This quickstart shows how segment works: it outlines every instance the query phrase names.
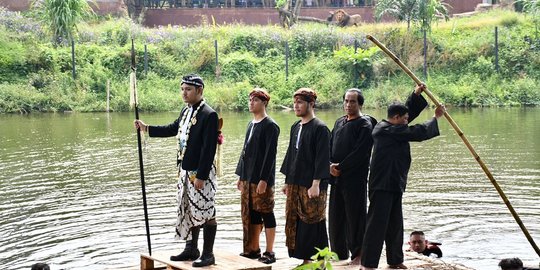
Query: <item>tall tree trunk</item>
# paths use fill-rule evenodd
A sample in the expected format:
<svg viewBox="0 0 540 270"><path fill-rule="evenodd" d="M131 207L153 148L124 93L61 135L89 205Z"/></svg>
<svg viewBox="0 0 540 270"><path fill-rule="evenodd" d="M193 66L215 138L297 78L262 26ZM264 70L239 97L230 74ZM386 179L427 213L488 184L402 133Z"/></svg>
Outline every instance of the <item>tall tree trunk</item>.
<svg viewBox="0 0 540 270"><path fill-rule="evenodd" d="M293 20L295 24L298 20L298 18L303 2L303 0L296 0L295 6L293 12Z"/></svg>
<svg viewBox="0 0 540 270"><path fill-rule="evenodd" d="M134 20L138 18L142 12L142 11L144 7L144 0L124 0L124 2L127 8L128 14L129 17Z"/></svg>

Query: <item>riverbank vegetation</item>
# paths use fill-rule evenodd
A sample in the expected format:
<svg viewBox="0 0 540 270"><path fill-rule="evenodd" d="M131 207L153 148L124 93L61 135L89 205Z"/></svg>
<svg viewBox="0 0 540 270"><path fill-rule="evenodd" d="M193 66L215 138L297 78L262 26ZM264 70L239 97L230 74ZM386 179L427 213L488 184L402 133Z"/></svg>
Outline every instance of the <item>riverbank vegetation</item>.
<svg viewBox="0 0 540 270"><path fill-rule="evenodd" d="M80 26L75 41L76 78L72 77L71 45L55 46L42 26L31 14L23 14L0 10L0 112L63 111L104 111L106 107L106 90L108 84L111 92L110 108L114 111L129 111L129 75L131 37L135 40L140 109L147 111L167 111L180 109L179 82L181 75L193 72L199 73L205 78L206 86L205 94L210 104L217 108L227 110L245 110L247 106L247 93L255 86L267 88L272 96L272 107L291 106L291 95L298 87L311 87L318 92L320 108L339 107L344 89L357 86L365 91L367 107L382 107L395 100L402 100L413 88L413 82L388 58L375 48L364 35L371 34L389 47L421 78L423 58L422 33L416 29L408 31L406 23L379 23L347 28L313 24L298 24L288 30L275 26L216 25L209 18L207 25L192 28L174 27L145 28L125 18L99 18ZM454 18L449 21L436 23L428 34L427 64L428 68L427 85L444 103L456 106L519 106L540 104L540 37L533 17L510 11L496 10L466 18ZM498 26L498 71L496 65L494 28ZM286 43L289 51L288 79L285 70ZM145 71L144 52L146 44L148 64ZM217 44L218 58L216 67L215 40ZM356 54L354 48L355 42L359 45Z"/></svg>

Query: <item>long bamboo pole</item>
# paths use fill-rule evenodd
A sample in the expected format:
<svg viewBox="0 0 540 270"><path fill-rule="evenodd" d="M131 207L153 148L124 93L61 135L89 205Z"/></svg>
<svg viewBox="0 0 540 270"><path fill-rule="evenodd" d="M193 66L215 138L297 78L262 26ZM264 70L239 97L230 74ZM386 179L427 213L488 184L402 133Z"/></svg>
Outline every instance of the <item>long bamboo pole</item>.
<svg viewBox="0 0 540 270"><path fill-rule="evenodd" d="M540 250L533 239L517 213L514 209L507 197L485 164L481 159L466 137L465 137L463 132L449 114L445 110L444 115L471 153L495 188L516 221L529 242L539 257L540 255ZM414 80L417 85L422 83L412 72L408 67L404 65L400 59L375 38L370 35L365 36L376 45L398 64L409 77ZM432 93L426 87L423 91L437 107L442 105Z"/></svg>
<svg viewBox="0 0 540 270"><path fill-rule="evenodd" d="M140 173L141 185L143 201L144 215L145 219L146 235L147 241L149 254L152 255L149 223L147 202L145 185L144 170L143 160L141 138L141 133L139 127L137 130L137 138L138 152ZM134 47L134 41L132 38L131 55L131 63L132 83L131 87L133 87L130 94L132 95L135 111L135 119L139 121L139 115L138 106L135 74L136 74L135 54Z"/></svg>

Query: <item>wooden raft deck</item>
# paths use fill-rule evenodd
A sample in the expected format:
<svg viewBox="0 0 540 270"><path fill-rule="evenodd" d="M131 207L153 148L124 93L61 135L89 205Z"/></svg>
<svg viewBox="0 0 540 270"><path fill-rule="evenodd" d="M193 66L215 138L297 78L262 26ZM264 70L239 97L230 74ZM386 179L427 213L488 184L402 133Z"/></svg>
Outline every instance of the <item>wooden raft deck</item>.
<svg viewBox="0 0 540 270"><path fill-rule="evenodd" d="M169 259L171 255L177 255L178 251L160 251L156 252L151 256L148 254L141 254L141 261L140 270L146 270L162 269L173 270L199 270L203 269L222 270L230 270L234 269L243 270L268 270L272 269L271 265L264 264L256 260L252 260L226 251L216 251L215 249L214 254L216 258L216 265L200 268L192 267L192 261L179 262L171 261Z"/></svg>
<svg viewBox="0 0 540 270"><path fill-rule="evenodd" d="M276 263L268 265L261 263L256 260L247 259L227 251L215 251L216 261L216 265L202 268L195 268L191 266L192 261L182 262L174 262L169 260L170 255L176 255L179 251L157 251L151 256L147 254L141 254L141 259L140 270L147 270L161 269L174 270L201 270L205 269L220 270L241 270L289 270L294 268L301 263L301 260L286 257L278 255ZM446 263L439 259L432 259L413 252L405 252L405 260L404 264L410 269L457 270L469 270L474 269L458 264ZM347 264L347 261L332 262L333 269L348 270L358 270L360 266L352 266ZM387 269L386 259L383 253L379 265L380 269Z"/></svg>
<svg viewBox="0 0 540 270"><path fill-rule="evenodd" d="M404 264L410 269L422 269L426 270L430 269L435 270L473 270L475 269L464 266L445 262L439 259L434 259L412 252L404 252L405 258ZM289 270L294 268L301 263L301 260L289 258L278 258L276 263L272 264L272 270ZM348 261L331 262L334 269L345 270L359 270L360 267L355 265L348 265ZM384 250L379 263L379 269L388 269L385 256Z"/></svg>

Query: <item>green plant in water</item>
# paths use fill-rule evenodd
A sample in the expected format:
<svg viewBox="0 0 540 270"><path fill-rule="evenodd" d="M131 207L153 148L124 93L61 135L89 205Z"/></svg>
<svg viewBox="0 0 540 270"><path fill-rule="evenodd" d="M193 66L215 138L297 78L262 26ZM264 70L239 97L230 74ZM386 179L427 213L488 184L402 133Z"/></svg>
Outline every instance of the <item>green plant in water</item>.
<svg viewBox="0 0 540 270"><path fill-rule="evenodd" d="M295 270L310 270L325 269L332 270L333 268L331 261L338 261L339 259L337 254L331 251L330 251L328 247L326 247L323 249L315 248L319 251L314 255L310 258L314 261L313 262L306 264L300 265L293 269Z"/></svg>
<svg viewBox="0 0 540 270"><path fill-rule="evenodd" d="M34 10L53 35L54 43L60 44L62 40L68 41L73 39L74 34L77 30L77 24L94 14L92 9L86 0L35 0L32 5Z"/></svg>

